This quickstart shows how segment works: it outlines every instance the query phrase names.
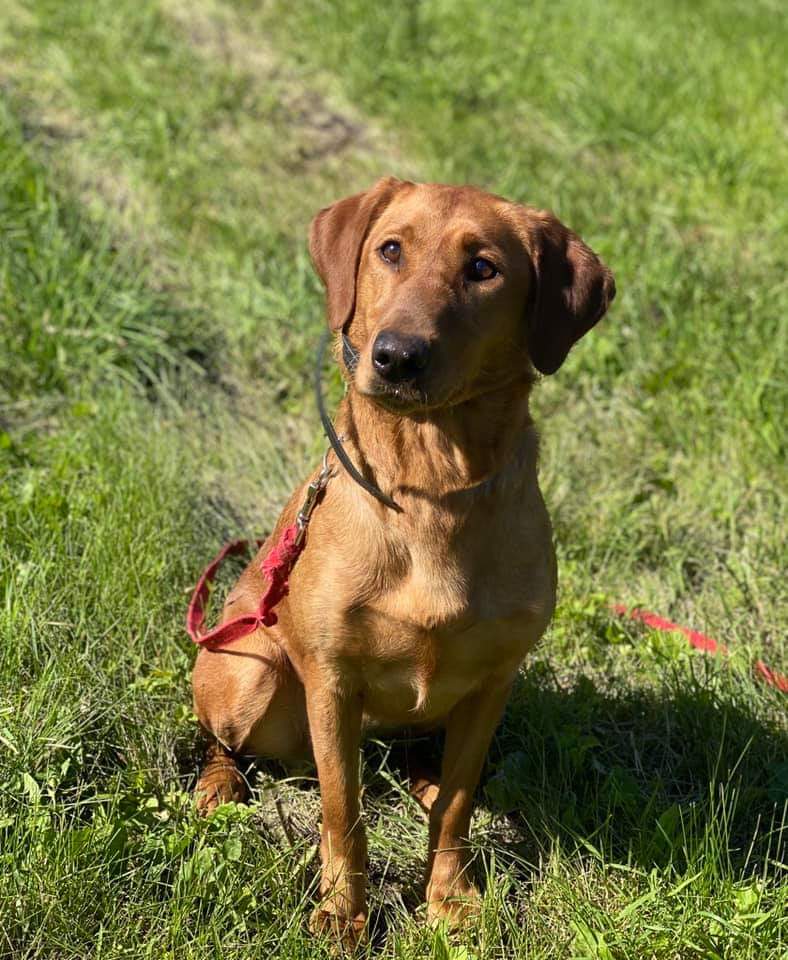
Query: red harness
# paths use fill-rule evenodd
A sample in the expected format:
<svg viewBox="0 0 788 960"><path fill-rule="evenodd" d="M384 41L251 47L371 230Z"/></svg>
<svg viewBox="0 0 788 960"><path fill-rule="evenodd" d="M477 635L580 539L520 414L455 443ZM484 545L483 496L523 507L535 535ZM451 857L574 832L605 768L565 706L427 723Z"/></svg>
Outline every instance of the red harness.
<svg viewBox="0 0 788 960"><path fill-rule="evenodd" d="M288 594L290 574L306 543L306 532L313 512L318 503L333 472L324 457L323 466L316 479L309 484L306 497L294 523L285 528L278 542L262 560L261 569L269 584L262 596L256 612L239 616L203 633L205 605L209 595L211 583L215 578L219 568L227 556L239 554L248 548L250 540L237 540L225 545L201 575L192 595L187 612L186 629L194 643L214 649L228 645L264 626L269 627L277 623L276 605ZM265 541L256 539L257 547L262 546Z"/></svg>

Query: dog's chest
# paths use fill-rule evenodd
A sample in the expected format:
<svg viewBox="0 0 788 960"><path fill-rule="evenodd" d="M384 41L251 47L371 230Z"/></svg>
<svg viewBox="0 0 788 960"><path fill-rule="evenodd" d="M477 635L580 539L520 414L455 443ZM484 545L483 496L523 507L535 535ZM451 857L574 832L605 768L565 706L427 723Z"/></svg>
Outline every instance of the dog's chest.
<svg viewBox="0 0 788 960"><path fill-rule="evenodd" d="M459 699L487 682L501 682L515 673L517 666L541 633L552 608L548 556L541 557L534 563L502 563L493 538L466 551L461 543L448 544L422 537L407 545L404 564L402 544L394 552L400 562L382 563L384 574L366 600L351 615L357 664L361 671L367 714L383 723L431 722L445 716Z"/></svg>
<svg viewBox="0 0 788 960"><path fill-rule="evenodd" d="M401 629L420 637L425 633L457 633L477 624L507 619L531 612L546 587L545 576L553 558L549 538L530 536L524 524L502 522L501 517L493 514L486 523L433 525L412 536L406 531L381 542L367 575L359 585L357 607L398 625Z"/></svg>
<svg viewBox="0 0 788 960"><path fill-rule="evenodd" d="M471 617L476 618L483 612L477 609L481 585L476 582L475 571L468 569L437 542L418 541L396 550L397 558L404 556L404 565L393 561L383 565L384 574L366 606L387 618L420 631L456 626Z"/></svg>
<svg viewBox="0 0 788 960"><path fill-rule="evenodd" d="M501 686L513 677L520 662L541 633L532 620L516 617L509 620L477 624L457 632L448 630L418 631L409 629L407 624L389 623L390 634L383 653L364 658L361 673L365 712L369 720L391 726L432 723L446 717L453 707L468 694L488 686Z"/></svg>

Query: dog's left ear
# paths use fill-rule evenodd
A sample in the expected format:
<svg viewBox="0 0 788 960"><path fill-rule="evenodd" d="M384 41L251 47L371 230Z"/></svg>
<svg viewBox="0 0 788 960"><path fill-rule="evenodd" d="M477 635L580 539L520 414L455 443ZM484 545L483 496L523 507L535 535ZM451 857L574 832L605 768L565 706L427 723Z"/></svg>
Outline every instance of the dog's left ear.
<svg viewBox="0 0 788 960"><path fill-rule="evenodd" d="M552 374L561 366L573 344L600 320L615 297L616 289L613 274L583 241L550 213L528 211L528 240L534 272L535 288L530 298L527 321L529 354L534 365L543 374Z"/></svg>
<svg viewBox="0 0 788 960"><path fill-rule="evenodd" d="M326 289L327 317L330 330L339 331L352 317L355 307L356 280L362 247L371 226L384 210L393 196L407 182L391 177L379 179L369 190L343 199L321 210L312 220L309 237L309 249L314 266Z"/></svg>

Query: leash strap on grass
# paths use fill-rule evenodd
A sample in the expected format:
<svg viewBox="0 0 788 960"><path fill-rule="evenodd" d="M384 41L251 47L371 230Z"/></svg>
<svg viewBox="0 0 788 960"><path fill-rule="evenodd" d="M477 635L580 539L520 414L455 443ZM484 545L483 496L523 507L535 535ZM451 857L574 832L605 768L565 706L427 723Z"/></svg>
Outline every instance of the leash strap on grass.
<svg viewBox="0 0 788 960"><path fill-rule="evenodd" d="M708 653L727 656L729 652L727 646L700 632L677 624L654 613L636 608L628 609L625 605L615 604L611 607L616 614L644 623L652 629L662 632L677 632L683 634L693 648ZM765 664L763 660L758 659L754 665L754 672L766 683L784 693L788 693L788 678L773 670Z"/></svg>

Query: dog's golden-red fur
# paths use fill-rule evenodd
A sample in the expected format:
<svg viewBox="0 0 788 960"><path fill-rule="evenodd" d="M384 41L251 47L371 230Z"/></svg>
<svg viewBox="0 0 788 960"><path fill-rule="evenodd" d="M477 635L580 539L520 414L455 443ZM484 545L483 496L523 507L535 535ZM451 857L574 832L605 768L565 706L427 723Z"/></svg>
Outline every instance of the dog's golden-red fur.
<svg viewBox="0 0 788 960"><path fill-rule="evenodd" d="M353 370L343 370L350 386L336 419L353 462L403 509L398 514L375 500L339 468L311 522L307 546L291 575L289 595L278 608L279 623L216 652L200 650L194 672L195 705L200 722L227 750L291 760L311 754L316 762L322 795L322 898L313 922L353 940L365 922L365 838L359 803L359 748L364 728L444 724L447 731L439 791L431 810L426 893L429 917L456 920L473 908L478 895L468 875L467 845L472 799L488 746L520 663L544 631L554 609L556 574L549 519L537 484L537 438L529 413L529 392L537 370L553 373L573 343L603 315L615 292L612 275L584 243L552 216L472 188L405 182L389 178L320 212L312 223L309 249L327 291L328 322L334 331L345 330L359 356ZM380 331L419 343L429 355L412 377L391 382L381 375ZM204 809L238 790L233 767L214 755L197 789ZM226 618L255 609L264 587L257 557L225 601ZM295 519L308 479L285 506L270 543Z"/></svg>

